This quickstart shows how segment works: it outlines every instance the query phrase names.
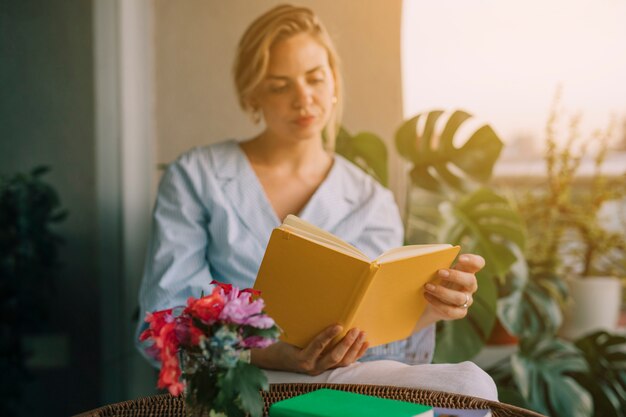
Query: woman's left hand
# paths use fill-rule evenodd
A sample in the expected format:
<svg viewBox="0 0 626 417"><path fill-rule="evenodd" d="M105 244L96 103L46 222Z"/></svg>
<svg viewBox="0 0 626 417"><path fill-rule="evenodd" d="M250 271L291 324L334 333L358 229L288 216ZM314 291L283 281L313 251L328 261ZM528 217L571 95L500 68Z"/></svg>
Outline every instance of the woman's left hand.
<svg viewBox="0 0 626 417"><path fill-rule="evenodd" d="M485 259L478 255L468 254L463 254L458 258L458 262L450 269L443 269L438 272L440 280L440 284L432 284L430 283L425 285L425 297L429 303L423 316L427 321L431 323L440 320L451 320L460 319L466 316L469 308L473 302L473 294L477 291L478 287L477 280L475 274L483 268L485 264ZM423 323L425 325L430 323Z"/></svg>

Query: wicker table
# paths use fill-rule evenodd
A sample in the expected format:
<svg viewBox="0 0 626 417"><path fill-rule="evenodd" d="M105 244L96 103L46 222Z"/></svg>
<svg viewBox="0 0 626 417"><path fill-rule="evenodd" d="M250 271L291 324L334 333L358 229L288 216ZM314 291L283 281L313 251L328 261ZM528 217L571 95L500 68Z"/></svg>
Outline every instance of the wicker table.
<svg viewBox="0 0 626 417"><path fill-rule="evenodd" d="M275 402L321 388L332 388L385 398L394 399L440 407L457 408L490 408L494 417L542 417L542 415L525 409L502 403L490 401L474 397L442 392L389 386L369 385L323 384L271 384L269 392L262 393L265 402L264 415L267 416L269 406ZM182 399L166 394L161 394L104 406L94 410L80 414L74 417L154 417L160 416L167 417L185 417L184 405Z"/></svg>

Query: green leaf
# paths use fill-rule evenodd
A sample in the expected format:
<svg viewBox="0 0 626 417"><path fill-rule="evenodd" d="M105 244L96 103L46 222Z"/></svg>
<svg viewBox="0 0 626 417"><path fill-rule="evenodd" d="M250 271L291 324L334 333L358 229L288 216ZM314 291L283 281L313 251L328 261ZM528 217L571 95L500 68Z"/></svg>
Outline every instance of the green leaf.
<svg viewBox="0 0 626 417"><path fill-rule="evenodd" d="M245 415L245 410L242 410L238 401L238 383L235 368L229 368L224 372L219 372L218 375L216 384L218 388L216 398L215 396L214 410L218 412L224 412L227 416L244 417Z"/></svg>
<svg viewBox="0 0 626 417"><path fill-rule="evenodd" d="M344 128L341 128L339 134L337 135L335 148L336 152L352 162L371 175L385 187L388 183L388 160L386 144L375 134L366 132L360 133L355 136L350 135Z"/></svg>
<svg viewBox="0 0 626 417"><path fill-rule="evenodd" d="M418 153L416 147L416 125L421 115L419 115L408 120L401 125L396 133L395 139L396 147L400 155L409 160L416 160Z"/></svg>
<svg viewBox="0 0 626 417"><path fill-rule="evenodd" d="M553 336L562 324L562 313L560 301L565 298L567 289L561 286L560 277L550 274L530 276L526 262L520 259L511 270L507 279L510 280L512 275L517 285L510 290L509 294L500 298L498 302L498 316L504 327L512 333L521 338L534 337L541 335Z"/></svg>
<svg viewBox="0 0 626 417"><path fill-rule="evenodd" d="M266 338L277 339L280 335L280 329L275 325L269 328L265 329L252 326L247 326L247 325L243 327L243 337L258 336Z"/></svg>
<svg viewBox="0 0 626 417"><path fill-rule="evenodd" d="M526 341L520 344L520 350L511 359L513 377L521 393L533 409L548 415L561 415L587 417L592 415L592 399L588 391L583 388L571 375L575 373L586 372L588 368L587 364L582 354L573 344L554 338L539 338L532 342Z"/></svg>
<svg viewBox="0 0 626 417"><path fill-rule="evenodd" d="M490 126L486 125L479 128L459 151L454 153L453 162L460 168L477 181L482 182L489 180L495 164L503 147L503 143Z"/></svg>
<svg viewBox="0 0 626 417"><path fill-rule="evenodd" d="M452 113L446 122L441 132L437 130L438 121L444 112L439 110L435 110L427 113L419 114L403 123L396 132L396 147L400 155L412 163L411 178L414 185L434 192L442 192L446 187L461 191L475 187L476 183L483 183L490 179L495 164L504 145L492 128L487 125L481 127L477 130L458 148L454 146L454 140L461 125L472 116L467 113L459 110ZM425 117L426 123L418 123Z"/></svg>
<svg viewBox="0 0 626 417"><path fill-rule="evenodd" d="M598 331L581 338L574 343L582 351L590 369L590 373L580 373L574 376L583 386L593 394L595 416L623 416L626 412L626 337L619 335L615 335L602 331Z"/></svg>
<svg viewBox="0 0 626 417"><path fill-rule="evenodd" d="M240 361L234 369L236 389L239 393L242 408L253 417L261 417L263 412L263 399L259 391L262 389L266 391L270 388L265 374L255 366L245 362Z"/></svg>
<svg viewBox="0 0 626 417"><path fill-rule="evenodd" d="M522 222L509 201L488 188L481 188L453 203L452 209L443 212L443 226L439 237L440 241L463 245L471 247L471 251L484 257L486 261L486 267L492 275L502 279L507 273L519 256L515 251L515 247L523 248L525 244L525 235Z"/></svg>

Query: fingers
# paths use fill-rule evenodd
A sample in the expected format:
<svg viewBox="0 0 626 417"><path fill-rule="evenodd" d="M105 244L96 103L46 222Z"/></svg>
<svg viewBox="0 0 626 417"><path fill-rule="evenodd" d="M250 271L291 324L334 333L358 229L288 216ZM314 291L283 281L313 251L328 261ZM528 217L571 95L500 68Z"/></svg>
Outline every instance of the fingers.
<svg viewBox="0 0 626 417"><path fill-rule="evenodd" d="M441 286L466 292L474 293L478 288L477 280L474 274L454 269L443 269L438 272L438 276L441 280Z"/></svg>
<svg viewBox="0 0 626 417"><path fill-rule="evenodd" d="M473 254L464 254L459 256L458 260L453 269L471 273L473 274L481 270L485 265L485 260L482 256Z"/></svg>
<svg viewBox="0 0 626 417"><path fill-rule="evenodd" d="M340 334L343 329L341 325L332 325L324 330L319 334L304 348L302 352L303 356L311 358L317 358L321 356L324 351L330 343L336 336Z"/></svg>
<svg viewBox="0 0 626 417"><path fill-rule="evenodd" d="M451 289L441 285L426 284L424 288L425 288L426 293L447 304L454 307L461 307L465 309L470 306L473 300L471 293ZM467 301L467 306L464 305Z"/></svg>
<svg viewBox="0 0 626 417"><path fill-rule="evenodd" d="M459 319L465 317L468 311L468 307L472 305L473 301L473 294L478 290L478 285L475 273L479 271L484 267L485 263L484 259L480 255L465 254L460 256L457 264L451 269L443 269L438 272L438 276L442 281L438 284L430 283L425 285L425 297L429 303L429 309L438 319L448 320Z"/></svg>
<svg viewBox="0 0 626 417"><path fill-rule="evenodd" d="M351 364L360 358L364 354L367 349L369 345L366 340L367 338L365 333L357 330L358 329L352 329L357 331L357 337L343 356L343 357L339 362L332 366L333 368L346 366Z"/></svg>
<svg viewBox="0 0 626 417"><path fill-rule="evenodd" d="M299 355L297 371L311 375L318 375L325 371L330 369L349 365L355 361L363 355L367 349L368 345L365 334L357 329L352 329L338 342L334 345L330 345L332 339L341 332L342 326L331 326L318 335L305 349L301 350Z"/></svg>
<svg viewBox="0 0 626 417"><path fill-rule="evenodd" d="M460 306L455 306L444 302L432 294L426 292L424 295L429 303L429 308L431 308L439 319L446 320L452 320L464 318L468 314L468 309ZM468 302L468 306L472 302L470 296L470 302Z"/></svg>
<svg viewBox="0 0 626 417"><path fill-rule="evenodd" d="M369 345L366 340L366 334L356 329L351 329L340 341L333 345L332 340L342 332L342 326L334 325L325 329L317 336L303 349L284 342L278 342L264 349L255 349L252 354L252 360L255 365L268 369L282 370L286 371L304 373L311 375L318 375L329 369L346 366L354 362L364 355Z"/></svg>
<svg viewBox="0 0 626 417"><path fill-rule="evenodd" d="M344 366L352 362L346 357L349 353L354 356L360 348L360 346L364 341L364 339L359 340L361 333L358 329L351 329L344 337L344 338L328 351L319 361L319 367L324 370L335 367ZM356 352L351 351L354 345L356 345Z"/></svg>

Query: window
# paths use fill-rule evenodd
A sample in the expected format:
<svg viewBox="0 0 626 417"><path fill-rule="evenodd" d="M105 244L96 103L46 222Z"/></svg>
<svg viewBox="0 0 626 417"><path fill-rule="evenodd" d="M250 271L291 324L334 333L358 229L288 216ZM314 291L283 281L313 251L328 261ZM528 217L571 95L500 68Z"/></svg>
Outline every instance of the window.
<svg viewBox="0 0 626 417"><path fill-rule="evenodd" d="M607 128L612 117L617 121L612 147L626 149L626 0L531 0L523 1L471 0L404 0L402 39L404 106L405 118L429 109L463 109L492 126L506 143L505 154L514 150L517 158L537 158L543 148L544 130L557 88L562 88L561 103L567 114L581 113L580 131L585 138L594 130ZM621 153L622 165L626 154Z"/></svg>

